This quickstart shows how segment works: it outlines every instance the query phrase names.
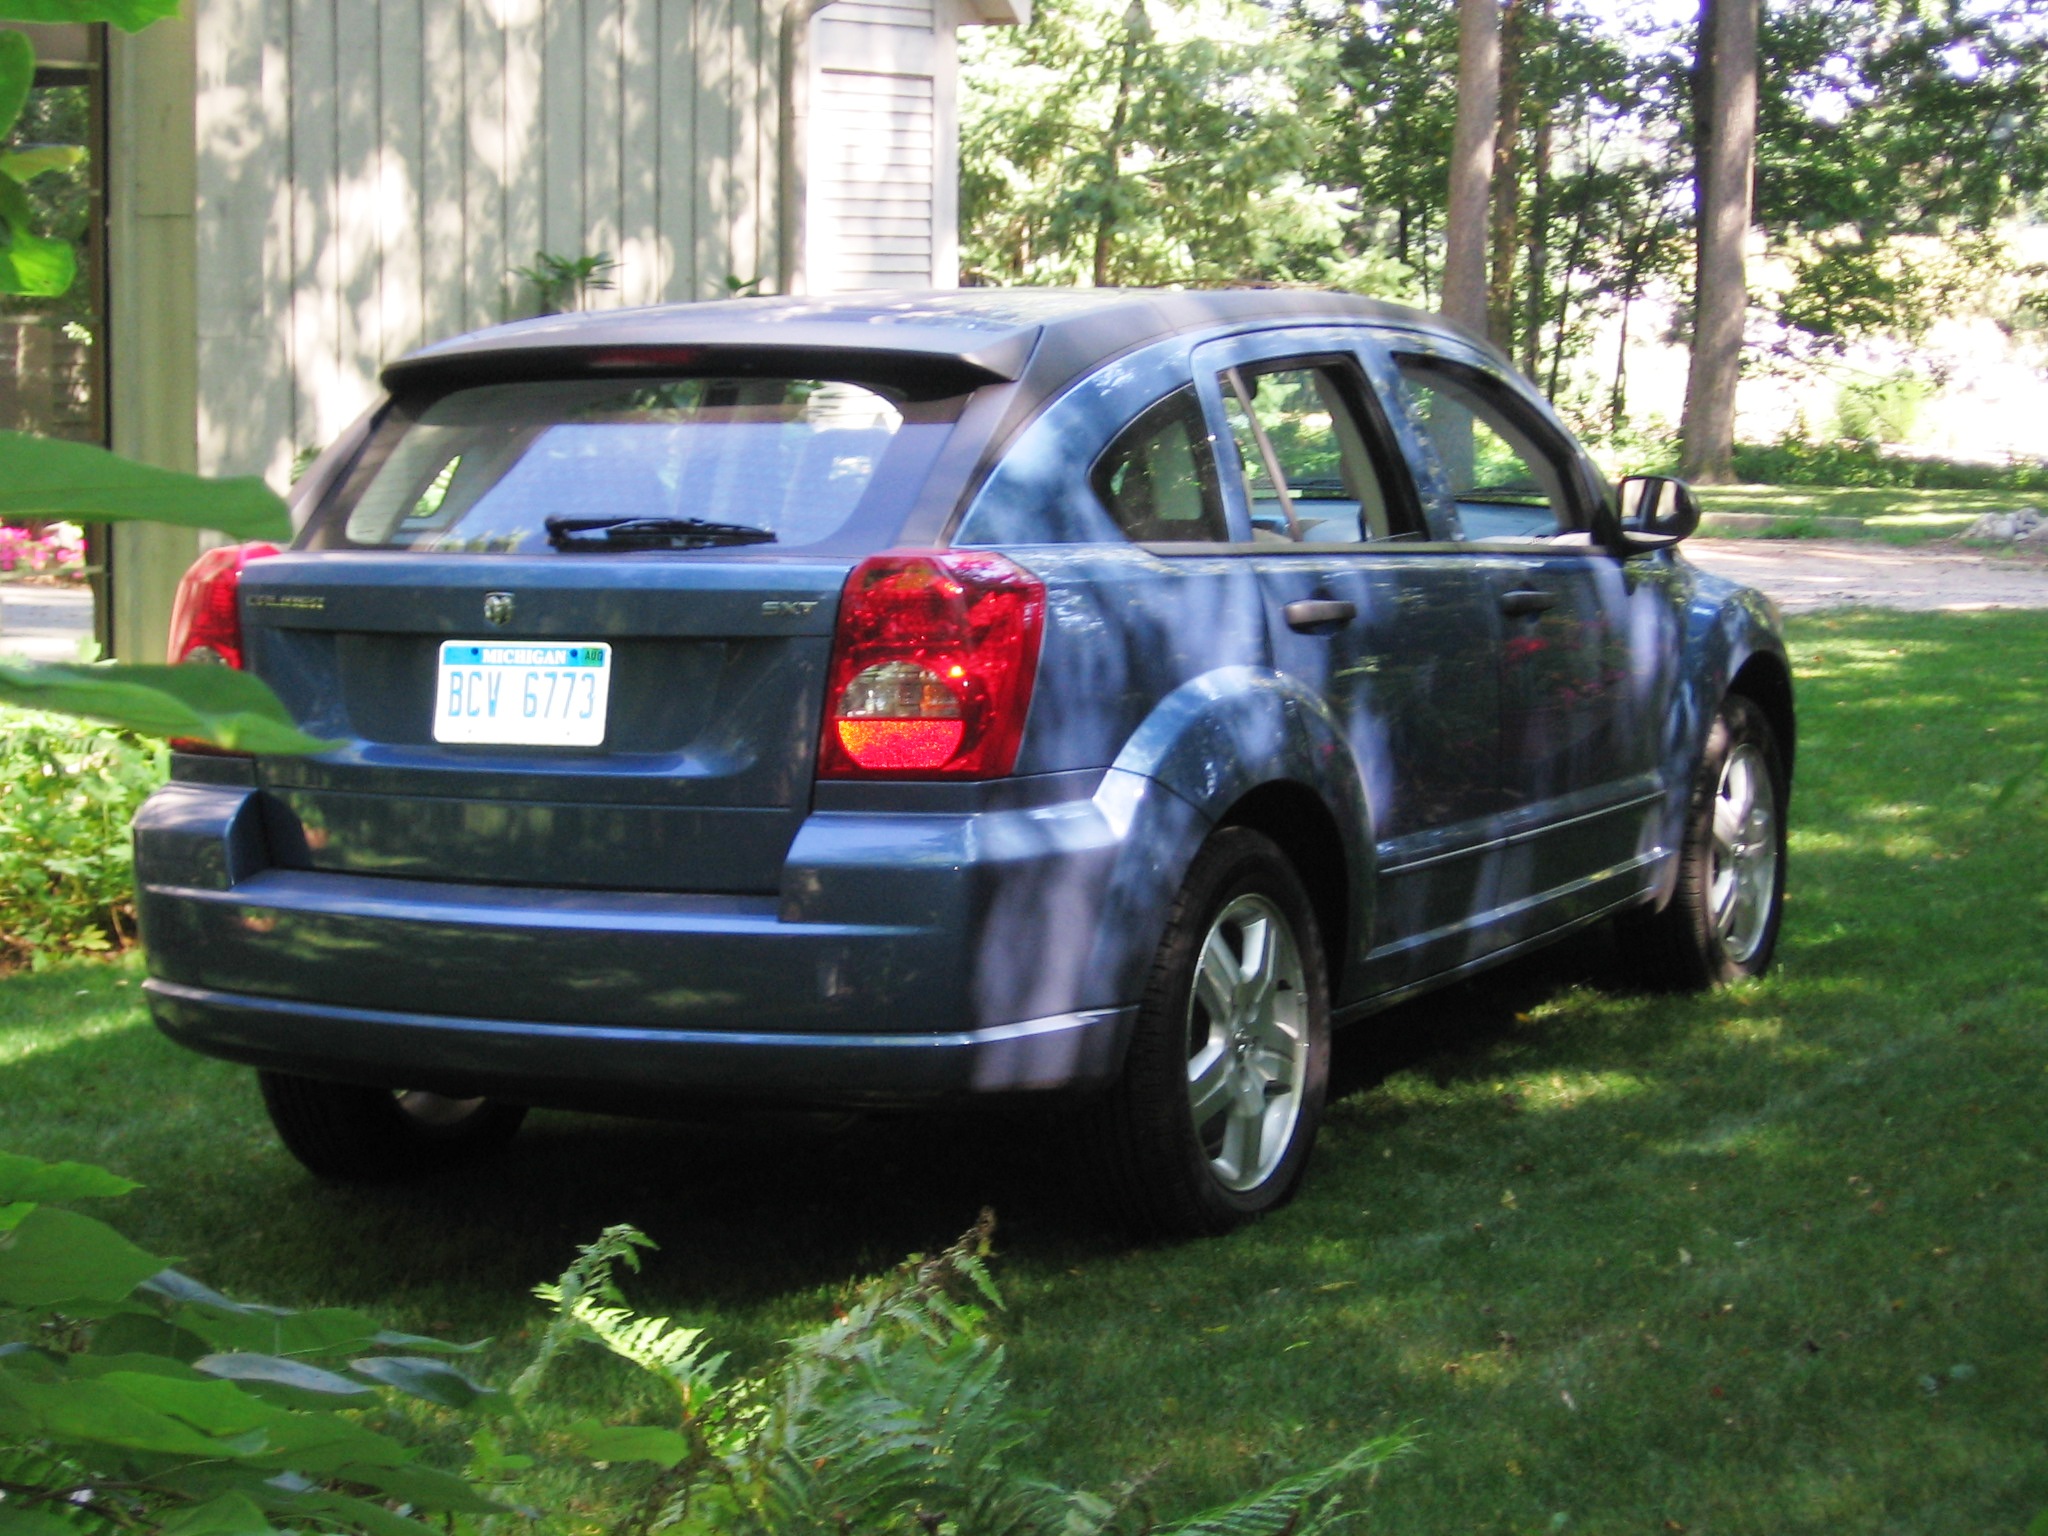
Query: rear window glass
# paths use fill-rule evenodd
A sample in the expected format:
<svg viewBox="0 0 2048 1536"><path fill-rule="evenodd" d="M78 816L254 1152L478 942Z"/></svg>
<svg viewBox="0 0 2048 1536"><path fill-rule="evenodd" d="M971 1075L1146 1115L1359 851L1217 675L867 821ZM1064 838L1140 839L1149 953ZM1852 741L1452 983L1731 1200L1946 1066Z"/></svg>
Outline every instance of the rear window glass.
<svg viewBox="0 0 2048 1536"><path fill-rule="evenodd" d="M943 432L959 401L909 403L883 387L837 381L742 377L521 382L459 390L412 411L395 408L309 534L308 547L381 547L440 553L537 553L550 549L547 520L634 518L691 519L765 530L779 547L836 543L890 473L884 463L909 440ZM907 456L927 463L935 444Z"/></svg>

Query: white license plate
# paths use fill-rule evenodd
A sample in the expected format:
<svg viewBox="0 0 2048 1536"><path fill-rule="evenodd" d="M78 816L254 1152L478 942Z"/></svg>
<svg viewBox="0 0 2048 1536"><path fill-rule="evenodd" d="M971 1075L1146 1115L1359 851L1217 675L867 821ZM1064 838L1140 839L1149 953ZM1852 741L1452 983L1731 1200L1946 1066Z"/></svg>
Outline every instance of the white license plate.
<svg viewBox="0 0 2048 1536"><path fill-rule="evenodd" d="M437 742L561 746L596 746L604 741L610 680L611 646L603 643L538 644L447 641L440 648L433 735Z"/></svg>

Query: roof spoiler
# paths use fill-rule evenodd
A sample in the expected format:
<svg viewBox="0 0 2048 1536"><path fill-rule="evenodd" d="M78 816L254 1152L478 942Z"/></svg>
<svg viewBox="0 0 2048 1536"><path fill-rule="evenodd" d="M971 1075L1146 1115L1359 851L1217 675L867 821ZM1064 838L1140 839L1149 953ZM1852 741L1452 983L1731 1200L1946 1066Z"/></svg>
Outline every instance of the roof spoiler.
<svg viewBox="0 0 2048 1536"><path fill-rule="evenodd" d="M1019 378L1038 338L1036 329L974 338L978 346L950 351L916 346L910 336L895 346L870 332L859 344L728 342L698 344L596 339L577 344L472 344L430 349L387 365L381 380L394 397L481 385L547 379L664 377L699 375L819 378L892 385L915 399L936 399Z"/></svg>

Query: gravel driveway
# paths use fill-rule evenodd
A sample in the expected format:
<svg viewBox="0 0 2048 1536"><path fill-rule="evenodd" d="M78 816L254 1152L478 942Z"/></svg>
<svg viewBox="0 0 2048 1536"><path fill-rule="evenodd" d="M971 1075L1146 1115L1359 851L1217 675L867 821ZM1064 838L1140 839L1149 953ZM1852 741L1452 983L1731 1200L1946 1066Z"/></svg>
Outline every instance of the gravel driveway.
<svg viewBox="0 0 2048 1536"><path fill-rule="evenodd" d="M1682 546L1688 558L1702 568L1760 588L1790 614L1851 606L1927 611L1962 611L2048 607L2048 557L2032 553L1984 552L1947 546L1896 547L1864 542L1801 540L1720 540L1691 538Z"/></svg>

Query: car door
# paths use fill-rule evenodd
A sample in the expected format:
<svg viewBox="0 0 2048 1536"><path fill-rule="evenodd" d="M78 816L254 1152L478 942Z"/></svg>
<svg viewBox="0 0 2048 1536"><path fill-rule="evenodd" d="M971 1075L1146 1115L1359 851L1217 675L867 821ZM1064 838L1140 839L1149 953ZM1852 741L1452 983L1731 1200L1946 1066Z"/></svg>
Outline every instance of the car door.
<svg viewBox="0 0 2048 1536"><path fill-rule="evenodd" d="M1508 883L1525 893L1522 907L1502 912L1503 937L1523 938L1608 904L1642 884L1655 857L1662 732L1676 680L1677 619L1659 586L1602 546L1597 525L1605 492L1595 473L1533 395L1477 353L1432 338L1393 346L1403 405L1424 449L1425 476L1448 505L1453 534L1489 592L1502 626L1498 664Z"/></svg>
<svg viewBox="0 0 2048 1536"><path fill-rule="evenodd" d="M1497 904L1487 849L1496 843L1500 810L1498 625L1490 590L1462 551L1432 538L1416 489L1368 368L1386 368L1356 328L1327 327L1268 332L1207 343L1193 353L1194 382L1211 421L1223 491L1264 600L1272 664L1321 695L1340 724L1368 792L1377 864L1374 912L1357 930L1337 1002L1356 1002L1475 957L1491 946L1472 916Z"/></svg>

